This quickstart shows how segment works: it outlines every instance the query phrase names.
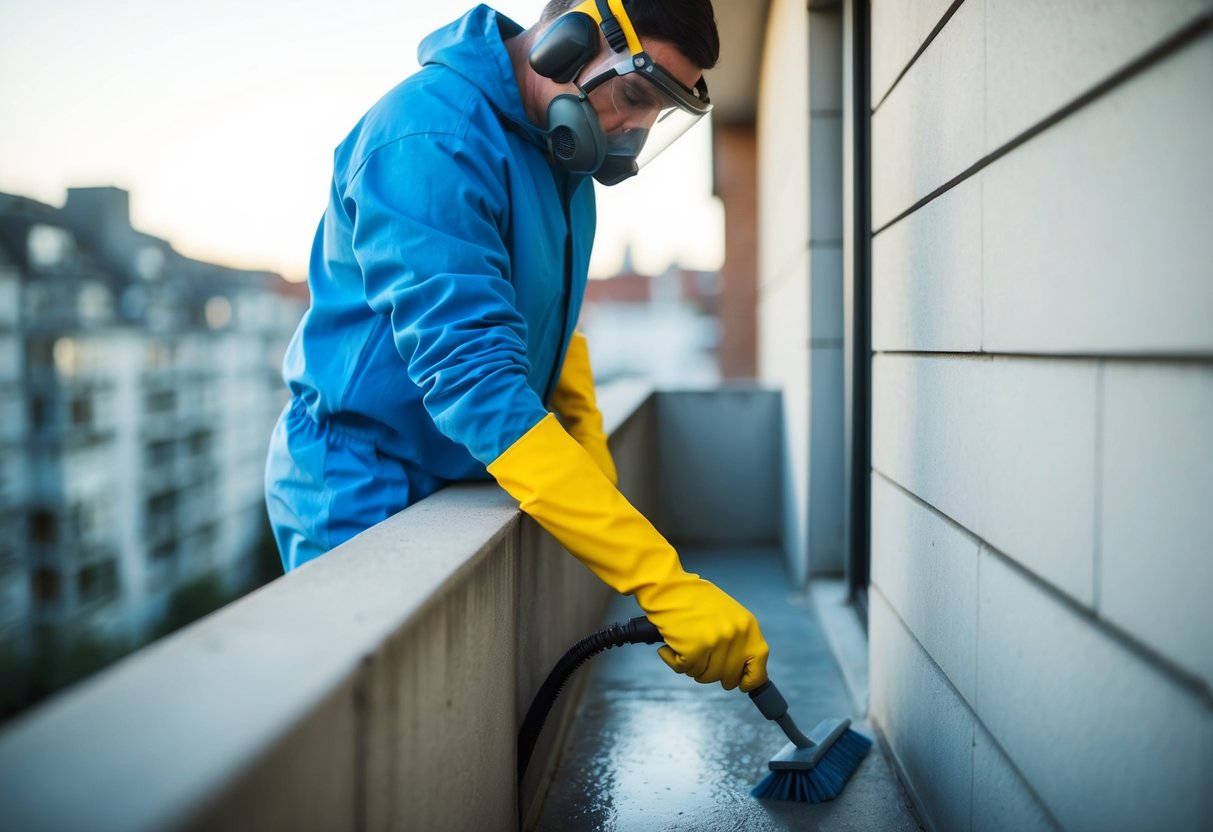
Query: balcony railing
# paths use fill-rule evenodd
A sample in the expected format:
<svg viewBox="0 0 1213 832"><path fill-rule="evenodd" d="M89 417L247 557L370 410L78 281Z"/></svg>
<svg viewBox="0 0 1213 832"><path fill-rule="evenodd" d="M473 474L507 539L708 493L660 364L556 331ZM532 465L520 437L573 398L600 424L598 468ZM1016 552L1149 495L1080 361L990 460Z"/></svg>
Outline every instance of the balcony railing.
<svg viewBox="0 0 1213 832"><path fill-rule="evenodd" d="M156 830L194 828L491 830L516 828L520 807L529 812L545 787L565 713L555 713L519 794L514 774L515 737L522 714L554 660L572 642L599 625L610 593L490 483L457 485L439 492L326 555L71 689L0 732L0 829ZM778 393L746 389L655 396L642 385L616 384L604 391L602 404L624 491L637 506L682 538L777 541L780 510Z"/></svg>

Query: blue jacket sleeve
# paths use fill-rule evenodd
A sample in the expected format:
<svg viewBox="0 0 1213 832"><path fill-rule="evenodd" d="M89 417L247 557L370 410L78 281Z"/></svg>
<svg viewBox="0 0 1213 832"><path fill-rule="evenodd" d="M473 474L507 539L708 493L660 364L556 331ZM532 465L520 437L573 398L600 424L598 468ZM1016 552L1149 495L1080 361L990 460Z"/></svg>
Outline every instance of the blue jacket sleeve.
<svg viewBox="0 0 1213 832"><path fill-rule="evenodd" d="M487 465L547 414L539 396L527 385L526 323L516 308L503 229L508 219L508 197L502 175L483 154L474 154L460 138L443 134L425 134L406 137L372 151L347 184L344 196L345 209L353 219L353 252L362 272L367 302L375 311L390 317L396 348L406 363L408 378L422 389L424 405L440 431Z"/></svg>

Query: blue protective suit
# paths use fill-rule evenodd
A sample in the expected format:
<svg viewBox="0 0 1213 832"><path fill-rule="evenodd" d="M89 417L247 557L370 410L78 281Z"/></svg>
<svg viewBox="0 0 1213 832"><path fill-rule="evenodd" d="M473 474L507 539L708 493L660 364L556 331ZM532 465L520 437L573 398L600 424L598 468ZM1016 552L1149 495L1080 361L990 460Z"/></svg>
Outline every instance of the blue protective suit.
<svg viewBox="0 0 1213 832"><path fill-rule="evenodd" d="M266 472L267 507L285 567L291 570L452 481L489 478L484 468L543 417L581 306L595 222L592 180L569 175L549 163L543 133L527 121L504 41L522 28L483 5L424 39L418 54L423 68L377 102L336 149L329 202L315 237L308 274L313 300L285 354L284 375L292 396L272 436Z"/></svg>

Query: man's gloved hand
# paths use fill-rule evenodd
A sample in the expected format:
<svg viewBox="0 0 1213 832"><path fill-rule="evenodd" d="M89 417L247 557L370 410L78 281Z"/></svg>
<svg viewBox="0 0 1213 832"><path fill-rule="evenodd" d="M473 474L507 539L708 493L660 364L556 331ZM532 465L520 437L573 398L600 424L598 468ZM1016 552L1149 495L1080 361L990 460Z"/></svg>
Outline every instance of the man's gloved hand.
<svg viewBox="0 0 1213 832"><path fill-rule="evenodd" d="M726 691L738 687L747 692L767 681L766 669L768 648L755 618L746 608L713 584L685 571L681 576L636 595L649 620L660 630L666 644L657 651L664 662L676 672L691 676L701 683L720 682Z"/></svg>
<svg viewBox="0 0 1213 832"><path fill-rule="evenodd" d="M588 453L561 426L553 414L548 414L488 465L488 470L523 509L606 584L621 593L633 595L667 643L658 652L670 667L706 683L720 681L727 690L739 686L747 692L765 682L768 649L755 619L744 607L714 585L684 571L675 550L609 481Z"/></svg>
<svg viewBox="0 0 1213 832"><path fill-rule="evenodd" d="M587 340L581 332L575 330L569 342L560 376L552 395L550 403L560 415L566 430L590 455L600 469L613 485L618 481L616 470L603 428L603 419L597 405Z"/></svg>

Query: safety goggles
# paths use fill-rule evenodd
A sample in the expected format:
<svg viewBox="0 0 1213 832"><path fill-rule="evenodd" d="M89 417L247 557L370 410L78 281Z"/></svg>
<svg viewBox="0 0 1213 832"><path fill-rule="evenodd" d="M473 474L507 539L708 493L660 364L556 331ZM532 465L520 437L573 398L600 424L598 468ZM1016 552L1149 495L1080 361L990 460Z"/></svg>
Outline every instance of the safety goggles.
<svg viewBox="0 0 1213 832"><path fill-rule="evenodd" d="M680 137L712 109L706 83L701 76L693 89L685 86L641 50L629 55L610 57L606 66L601 68L579 87L595 107L607 138L607 156L604 173L625 164L630 168L628 176L642 168Z"/></svg>

